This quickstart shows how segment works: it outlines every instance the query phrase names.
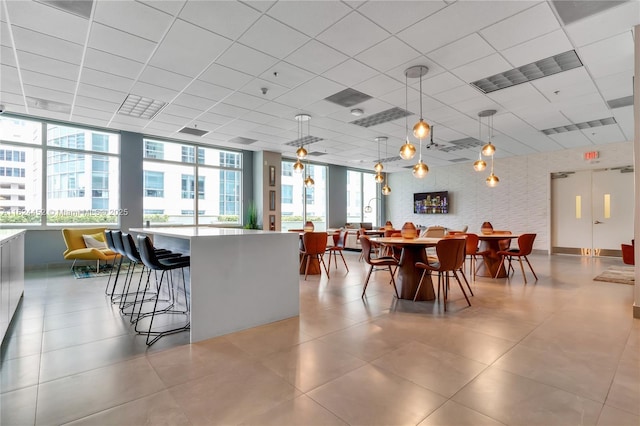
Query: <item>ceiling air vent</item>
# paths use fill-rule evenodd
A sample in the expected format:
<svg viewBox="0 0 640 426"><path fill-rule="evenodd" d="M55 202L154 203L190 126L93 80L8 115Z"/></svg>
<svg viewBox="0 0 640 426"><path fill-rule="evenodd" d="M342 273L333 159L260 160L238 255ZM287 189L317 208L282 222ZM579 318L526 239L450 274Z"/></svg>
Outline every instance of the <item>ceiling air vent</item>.
<svg viewBox="0 0 640 426"><path fill-rule="evenodd" d="M117 112L118 114L125 115L137 118L152 119L166 104L166 102L156 100L132 94L129 94L122 104Z"/></svg>
<svg viewBox="0 0 640 426"><path fill-rule="evenodd" d="M567 25L582 19L602 12L605 10L619 5L625 3L625 1L617 1L609 0L603 1L599 0L583 1L552 0L552 3L563 23Z"/></svg>
<svg viewBox="0 0 640 426"><path fill-rule="evenodd" d="M450 145L440 147L439 150L443 152L448 152L460 150L465 149L469 149L483 146L485 143L475 138L470 137L446 142Z"/></svg>
<svg viewBox="0 0 640 426"><path fill-rule="evenodd" d="M471 161L471 159L465 158L457 158L449 160L449 162L454 163L458 163Z"/></svg>
<svg viewBox="0 0 640 426"><path fill-rule="evenodd" d="M202 136L208 133L209 133L209 131L198 129L194 127L193 128L184 126L186 127L184 127L177 132L187 134L198 136Z"/></svg>
<svg viewBox="0 0 640 426"><path fill-rule="evenodd" d="M574 49L566 52L509 70L471 83L474 86L484 93L489 93L516 85L559 73L565 71L580 67L583 65Z"/></svg>
<svg viewBox="0 0 640 426"><path fill-rule="evenodd" d="M34 108L42 109L50 111L68 114L71 112L71 106L68 104L58 102L44 99L27 96L26 99L27 106Z"/></svg>
<svg viewBox="0 0 640 426"><path fill-rule="evenodd" d="M350 107L356 105L372 98L371 96L351 88L347 88L328 97L324 99L326 100L344 107Z"/></svg>
<svg viewBox="0 0 640 426"><path fill-rule="evenodd" d="M632 95L630 96L623 97L615 99L614 99L607 101L608 104L611 109L619 108L633 105L634 101L634 96Z"/></svg>
<svg viewBox="0 0 640 426"><path fill-rule="evenodd" d="M324 139L319 137L308 135L301 138L296 139L292 141L285 143L285 145L298 147L304 145L309 145L323 140Z"/></svg>
<svg viewBox="0 0 640 426"><path fill-rule="evenodd" d="M308 152L308 156L312 156L317 157L323 156L327 154L326 152L316 151L310 151L312 152Z"/></svg>
<svg viewBox="0 0 640 426"><path fill-rule="evenodd" d="M258 141L257 140L243 137L236 137L229 140L228 141L228 142L240 144L245 145L249 145L254 143Z"/></svg>
<svg viewBox="0 0 640 426"><path fill-rule="evenodd" d="M397 107L395 107L390 109L350 122L352 124L367 128L380 124L403 118L407 116L412 115L412 113Z"/></svg>
<svg viewBox="0 0 640 426"><path fill-rule="evenodd" d="M550 135L572 131L609 125L618 123L613 116L608 118L594 120L586 122L571 124L542 130L540 131L546 135Z"/></svg>
<svg viewBox="0 0 640 426"><path fill-rule="evenodd" d="M383 158L379 161L382 163L388 163L401 160L402 159L399 155L391 157Z"/></svg>

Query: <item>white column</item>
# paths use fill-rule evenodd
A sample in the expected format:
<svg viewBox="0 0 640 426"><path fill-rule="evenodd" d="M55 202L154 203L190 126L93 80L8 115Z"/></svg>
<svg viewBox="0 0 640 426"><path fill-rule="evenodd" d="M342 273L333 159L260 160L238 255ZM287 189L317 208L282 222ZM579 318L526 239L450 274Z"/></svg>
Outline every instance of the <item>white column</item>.
<svg viewBox="0 0 640 426"><path fill-rule="evenodd" d="M638 241L639 248L635 249L635 276L634 301L633 314L634 318L640 318L640 25L634 26L634 38L635 42L634 55L634 62L635 66L634 75L634 148L635 192L635 212L634 233L635 241Z"/></svg>

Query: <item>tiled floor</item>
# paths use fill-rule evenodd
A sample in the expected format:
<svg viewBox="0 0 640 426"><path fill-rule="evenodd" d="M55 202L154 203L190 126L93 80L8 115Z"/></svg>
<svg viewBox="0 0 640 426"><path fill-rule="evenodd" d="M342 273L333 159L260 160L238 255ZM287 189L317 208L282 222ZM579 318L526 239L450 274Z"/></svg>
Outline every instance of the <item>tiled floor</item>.
<svg viewBox="0 0 640 426"><path fill-rule="evenodd" d="M351 272L347 273L342 264L331 271L331 279L316 276L300 281L301 316L190 345L187 332L163 338L149 349L104 296L105 278L75 280L66 268L28 272L23 306L5 348L1 371L1 425L61 424L132 425L234 425L503 425L640 425L640 321L632 318L632 286L591 281L599 272L619 259L595 260L564 256L531 256L540 280L525 285L519 270L509 281L477 278L471 307L467 307L458 288L452 288L448 313L437 303L394 300L386 272L375 272L364 301L360 297L366 264L358 262L358 253L346 253Z"/></svg>

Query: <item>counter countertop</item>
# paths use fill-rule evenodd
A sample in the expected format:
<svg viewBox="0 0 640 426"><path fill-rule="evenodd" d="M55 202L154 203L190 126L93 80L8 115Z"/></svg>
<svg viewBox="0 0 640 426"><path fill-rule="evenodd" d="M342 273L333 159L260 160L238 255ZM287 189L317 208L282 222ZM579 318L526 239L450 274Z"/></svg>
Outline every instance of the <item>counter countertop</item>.
<svg viewBox="0 0 640 426"><path fill-rule="evenodd" d="M0 243L3 243L8 240L22 233L26 232L26 230L24 229L0 229Z"/></svg>
<svg viewBox="0 0 640 426"><path fill-rule="evenodd" d="M283 232L260 230L236 228L220 228L201 226L202 227L192 226L190 227L160 227L138 228L131 228L130 231L155 235L159 235L171 237L190 239L196 237L211 237L232 236L255 235L289 234L287 232Z"/></svg>

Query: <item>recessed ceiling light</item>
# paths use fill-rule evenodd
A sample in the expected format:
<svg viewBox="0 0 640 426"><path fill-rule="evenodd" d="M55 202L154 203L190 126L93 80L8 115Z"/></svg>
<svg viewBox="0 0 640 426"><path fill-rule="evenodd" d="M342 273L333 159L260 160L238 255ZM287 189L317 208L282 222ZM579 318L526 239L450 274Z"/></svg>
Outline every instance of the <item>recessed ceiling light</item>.
<svg viewBox="0 0 640 426"><path fill-rule="evenodd" d="M364 111L362 109L356 108L350 111L351 114L358 117L363 115L364 113Z"/></svg>
<svg viewBox="0 0 640 426"><path fill-rule="evenodd" d="M139 96L133 94L129 94L118 110L118 114L126 115L138 118L151 119L166 105L166 102L156 100Z"/></svg>

